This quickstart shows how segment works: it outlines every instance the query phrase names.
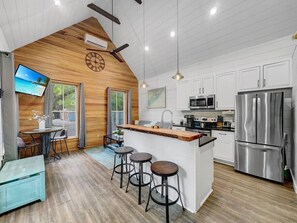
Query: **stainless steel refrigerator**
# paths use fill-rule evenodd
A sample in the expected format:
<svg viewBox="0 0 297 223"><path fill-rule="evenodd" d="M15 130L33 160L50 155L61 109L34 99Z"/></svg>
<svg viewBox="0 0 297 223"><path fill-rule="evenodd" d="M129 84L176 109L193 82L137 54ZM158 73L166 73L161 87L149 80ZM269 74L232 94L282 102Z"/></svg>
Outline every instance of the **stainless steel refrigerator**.
<svg viewBox="0 0 297 223"><path fill-rule="evenodd" d="M264 93L258 93L244 94L236 96L236 117L235 166L235 170L243 172L260 177L279 182L284 182L284 176L285 154L286 134L284 131L284 92Z"/></svg>

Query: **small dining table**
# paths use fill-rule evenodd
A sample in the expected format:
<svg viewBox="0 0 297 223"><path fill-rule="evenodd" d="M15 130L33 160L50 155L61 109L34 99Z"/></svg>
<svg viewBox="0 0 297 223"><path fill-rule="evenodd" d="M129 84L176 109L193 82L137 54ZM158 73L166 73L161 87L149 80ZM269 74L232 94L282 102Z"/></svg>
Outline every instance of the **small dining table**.
<svg viewBox="0 0 297 223"><path fill-rule="evenodd" d="M36 128L36 129L23 130L19 132L26 135L30 135L33 141L35 142L35 135L39 135L41 139L41 153L47 157L49 157L48 156L50 152L50 147L51 141L50 139L55 137L57 133L58 132L63 130L63 127L59 127L55 126L57 127L43 128L45 129L40 129ZM54 158L55 159L61 159L61 158L57 152L55 146L53 146ZM53 134L52 136L50 135Z"/></svg>

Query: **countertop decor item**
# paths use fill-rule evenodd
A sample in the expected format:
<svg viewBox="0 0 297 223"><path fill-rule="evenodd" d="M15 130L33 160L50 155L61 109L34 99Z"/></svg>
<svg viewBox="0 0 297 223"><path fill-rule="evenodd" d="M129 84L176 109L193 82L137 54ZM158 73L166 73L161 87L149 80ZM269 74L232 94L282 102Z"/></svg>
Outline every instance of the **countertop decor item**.
<svg viewBox="0 0 297 223"><path fill-rule="evenodd" d="M148 108L166 108L166 87L161 87L163 88L158 88L150 90L148 90Z"/></svg>
<svg viewBox="0 0 297 223"><path fill-rule="evenodd" d="M32 120L36 120L38 122L39 128L40 129L45 129L45 121L47 120L48 116L46 115L38 115L39 111L33 110L32 109L33 114L32 118L29 119Z"/></svg>

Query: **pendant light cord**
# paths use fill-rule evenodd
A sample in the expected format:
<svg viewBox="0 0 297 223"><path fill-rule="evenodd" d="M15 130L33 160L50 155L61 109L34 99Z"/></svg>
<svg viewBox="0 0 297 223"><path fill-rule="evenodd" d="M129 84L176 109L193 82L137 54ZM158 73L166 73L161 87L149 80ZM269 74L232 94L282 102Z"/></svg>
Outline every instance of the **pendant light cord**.
<svg viewBox="0 0 297 223"><path fill-rule="evenodd" d="M114 35L113 31L114 33L113 27L114 29L114 22L112 20L112 44L113 42L113 33ZM113 14L113 0L112 1L112 16Z"/></svg>
<svg viewBox="0 0 297 223"><path fill-rule="evenodd" d="M142 47L143 55L143 68L144 82L145 80L145 1L143 1L143 49Z"/></svg>
<svg viewBox="0 0 297 223"><path fill-rule="evenodd" d="M177 1L177 18L176 16L177 20L177 39L176 37L177 45L177 71L179 74L179 43L178 39L179 35L178 28L178 0Z"/></svg>

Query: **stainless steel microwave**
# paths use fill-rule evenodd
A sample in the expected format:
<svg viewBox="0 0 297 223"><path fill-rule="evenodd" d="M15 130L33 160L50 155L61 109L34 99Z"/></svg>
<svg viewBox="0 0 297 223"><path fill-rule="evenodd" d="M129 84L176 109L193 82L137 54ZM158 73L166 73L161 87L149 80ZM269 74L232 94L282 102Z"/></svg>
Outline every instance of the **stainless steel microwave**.
<svg viewBox="0 0 297 223"><path fill-rule="evenodd" d="M191 96L189 99L189 105L190 109L214 109L215 107L215 96L214 94L212 95L207 95L195 96Z"/></svg>

